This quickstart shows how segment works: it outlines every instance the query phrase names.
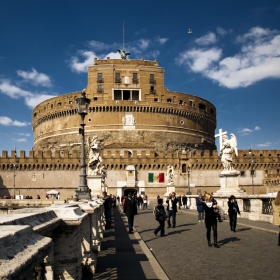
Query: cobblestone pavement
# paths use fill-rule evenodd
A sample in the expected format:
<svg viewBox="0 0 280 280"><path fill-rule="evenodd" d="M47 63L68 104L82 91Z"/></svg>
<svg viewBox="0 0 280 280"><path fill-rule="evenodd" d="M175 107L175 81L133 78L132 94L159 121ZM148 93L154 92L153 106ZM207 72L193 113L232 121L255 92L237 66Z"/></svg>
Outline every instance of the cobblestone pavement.
<svg viewBox="0 0 280 280"><path fill-rule="evenodd" d="M242 225L237 225L237 231L233 233L230 229L228 219L218 224L218 242L219 248L212 247L208 247L206 236L206 229L204 223L198 222L196 212L191 210L180 210L177 214L177 223L176 228L165 228L167 236L163 237L155 237L153 233L154 228L159 225L152 214L153 205L150 205L148 210L139 211L137 216L135 216L135 228L147 245L168 276L171 280L184 279L246 279L280 279L280 248L277 244L277 235ZM213 236L211 232L211 238L213 243Z"/></svg>

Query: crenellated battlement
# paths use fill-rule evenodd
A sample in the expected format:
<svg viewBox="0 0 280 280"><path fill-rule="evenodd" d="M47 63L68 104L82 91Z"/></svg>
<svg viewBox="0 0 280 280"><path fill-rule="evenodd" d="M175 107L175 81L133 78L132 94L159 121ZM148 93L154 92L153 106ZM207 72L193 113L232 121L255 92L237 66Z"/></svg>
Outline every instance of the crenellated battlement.
<svg viewBox="0 0 280 280"><path fill-rule="evenodd" d="M133 149L104 149L102 154L103 162L106 166L108 170L117 169L123 170L128 165L133 165L138 169L150 169L152 170L163 169L169 164L174 164L175 169L180 169L183 164L187 164L193 169L222 169L221 161L217 150L212 151L208 150L203 151L197 150L187 153L188 152L175 153L171 151L161 152L157 152L153 150ZM41 169L54 170L79 170L80 162L80 151L71 151L57 150L52 153L51 151L29 151L29 156L26 156L26 151L20 151L20 155L15 158L15 151L11 151L10 156L7 151L2 151L2 155L0 158L0 166L1 170L12 169L11 164L18 163L18 170L36 170ZM250 155L247 150L239 150L239 156L234 159L236 170L249 169L252 164L251 160L254 156L254 168L259 169L280 168L280 151L276 150L259 150Z"/></svg>

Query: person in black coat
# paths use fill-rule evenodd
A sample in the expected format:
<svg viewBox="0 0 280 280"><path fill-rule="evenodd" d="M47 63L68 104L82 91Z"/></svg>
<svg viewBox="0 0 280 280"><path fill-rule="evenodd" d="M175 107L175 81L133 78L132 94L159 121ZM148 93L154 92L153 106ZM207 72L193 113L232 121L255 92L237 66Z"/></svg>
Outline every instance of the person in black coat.
<svg viewBox="0 0 280 280"><path fill-rule="evenodd" d="M160 230L161 232L161 236L162 238L165 234L165 220L168 219L168 218L164 209L163 203L163 199L159 198L158 200L158 204L154 209L154 214L159 224L159 225L154 231L154 233L157 237L157 234Z"/></svg>
<svg viewBox="0 0 280 280"><path fill-rule="evenodd" d="M175 192L172 192L169 197L166 201L167 205L168 217L169 217L168 222L168 228L170 228L171 226L171 222L170 218L172 217L172 226L174 229L176 225L176 218L177 208L178 200L175 195Z"/></svg>
<svg viewBox="0 0 280 280"><path fill-rule="evenodd" d="M207 230L206 235L207 236L208 246L212 247L211 240L211 236L210 238L211 232L211 228L213 229L214 245L215 247L219 247L217 241L217 216L218 210L217 203L213 196L207 193L205 193L205 200L203 204L203 206L205 213L205 225Z"/></svg>
<svg viewBox="0 0 280 280"><path fill-rule="evenodd" d="M231 231L236 231L237 217L237 212L240 216L240 212L235 196L231 195L228 201L228 209L229 219Z"/></svg>
<svg viewBox="0 0 280 280"><path fill-rule="evenodd" d="M135 199L132 198L132 193L128 193L127 200L126 198L123 207L123 211L127 216L129 231L129 233L133 233L134 216L137 214L137 208Z"/></svg>

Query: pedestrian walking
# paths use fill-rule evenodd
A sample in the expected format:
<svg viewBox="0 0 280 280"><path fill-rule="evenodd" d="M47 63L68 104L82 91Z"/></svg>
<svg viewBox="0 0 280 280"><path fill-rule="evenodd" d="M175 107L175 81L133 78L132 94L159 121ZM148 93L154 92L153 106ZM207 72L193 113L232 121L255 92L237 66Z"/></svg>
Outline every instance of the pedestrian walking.
<svg viewBox="0 0 280 280"><path fill-rule="evenodd" d="M142 196L139 194L137 198L137 202L138 210L142 210L143 200Z"/></svg>
<svg viewBox="0 0 280 280"><path fill-rule="evenodd" d="M133 193L129 192L127 198L124 203L123 210L127 217L129 230L128 233L133 233L134 217L137 213L137 208L135 199L133 199L132 194Z"/></svg>
<svg viewBox="0 0 280 280"><path fill-rule="evenodd" d="M164 209L163 203L163 199L158 199L158 204L154 209L154 213L155 217L159 224L159 225L154 231L155 236L157 236L157 234L160 230L160 235L161 237L165 236L165 222L168 218Z"/></svg>
<svg viewBox="0 0 280 280"><path fill-rule="evenodd" d="M105 224L105 229L110 229L111 227L111 212L112 204L112 200L110 195L107 195L107 192L103 192L102 195L103 195L102 199L104 200L104 210L106 225Z"/></svg>
<svg viewBox="0 0 280 280"><path fill-rule="evenodd" d="M175 192L171 192L173 193L169 194L169 198L166 201L167 205L168 217L170 219L166 220L168 221L168 228L170 228L171 226L171 216L172 218L172 226L174 229L176 226L176 218L177 208L178 200L175 195L176 195Z"/></svg>
<svg viewBox="0 0 280 280"><path fill-rule="evenodd" d="M184 209L187 209L187 203L188 199L186 195L185 194L182 198L183 205Z"/></svg>
<svg viewBox="0 0 280 280"><path fill-rule="evenodd" d="M182 198L180 194L177 199L178 199L178 205L179 209L181 209L182 203Z"/></svg>
<svg viewBox="0 0 280 280"><path fill-rule="evenodd" d="M236 231L237 217L237 212L240 216L240 213L238 205L236 199L234 195L231 195L228 201L228 209L229 219L230 227L231 231L235 232Z"/></svg>
<svg viewBox="0 0 280 280"><path fill-rule="evenodd" d="M275 199L272 203L273 211L273 223L274 225L278 225L279 226L278 241L278 246L280 246L280 192L279 190Z"/></svg>
<svg viewBox="0 0 280 280"><path fill-rule="evenodd" d="M217 203L213 196L207 193L205 193L205 197L204 195L205 200L203 204L204 209L205 213L205 225L207 230L206 235L208 243L208 246L212 247L211 240L211 227L213 231L214 245L215 247L219 247L217 241L217 215L218 211L217 207Z"/></svg>
<svg viewBox="0 0 280 280"><path fill-rule="evenodd" d="M198 222L204 222L204 211L203 202L204 204L202 194L199 194L199 196L196 200L197 209L198 215Z"/></svg>
<svg viewBox="0 0 280 280"><path fill-rule="evenodd" d="M143 201L143 210L147 210L148 200L148 196L145 195Z"/></svg>

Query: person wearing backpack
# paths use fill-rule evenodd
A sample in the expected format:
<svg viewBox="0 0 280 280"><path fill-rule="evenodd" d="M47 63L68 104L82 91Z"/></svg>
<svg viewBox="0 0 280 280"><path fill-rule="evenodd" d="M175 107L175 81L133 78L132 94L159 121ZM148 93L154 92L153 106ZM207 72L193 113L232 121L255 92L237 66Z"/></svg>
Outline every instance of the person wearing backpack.
<svg viewBox="0 0 280 280"><path fill-rule="evenodd" d="M168 219L168 218L164 209L163 203L163 199L159 198L158 200L158 204L154 209L154 213L155 217L159 224L159 225L154 231L155 236L157 236L157 234L160 230L161 234L161 237L165 236L165 220Z"/></svg>

